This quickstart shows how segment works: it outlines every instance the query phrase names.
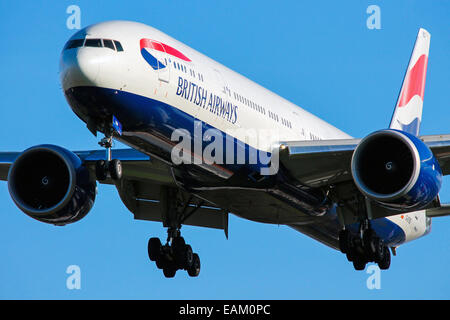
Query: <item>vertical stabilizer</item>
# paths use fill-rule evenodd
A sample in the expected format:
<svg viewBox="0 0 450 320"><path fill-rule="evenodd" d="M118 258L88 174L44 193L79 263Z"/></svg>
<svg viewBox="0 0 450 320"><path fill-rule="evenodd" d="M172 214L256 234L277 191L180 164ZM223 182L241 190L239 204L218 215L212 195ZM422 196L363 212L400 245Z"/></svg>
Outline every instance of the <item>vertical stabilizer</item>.
<svg viewBox="0 0 450 320"><path fill-rule="evenodd" d="M422 114L423 102L425 86L430 40L431 34L423 28L419 29L415 44L403 82L394 113L391 120L390 128L404 131L413 134L417 136L419 133Z"/></svg>

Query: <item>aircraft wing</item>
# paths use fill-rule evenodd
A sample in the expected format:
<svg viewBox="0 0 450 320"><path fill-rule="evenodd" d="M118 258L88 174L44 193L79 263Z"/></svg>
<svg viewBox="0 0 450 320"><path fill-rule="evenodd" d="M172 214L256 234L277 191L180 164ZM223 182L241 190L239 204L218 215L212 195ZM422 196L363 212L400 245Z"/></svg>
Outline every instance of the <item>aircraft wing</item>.
<svg viewBox="0 0 450 320"><path fill-rule="evenodd" d="M297 141L281 142L280 161L288 170L292 176L303 184L313 187L319 187L326 186L352 180L350 168L351 160L354 149L362 139L344 139L340 140ZM450 175L450 135L429 135L419 137L431 150L439 163L444 175Z"/></svg>
<svg viewBox="0 0 450 320"><path fill-rule="evenodd" d="M443 175L450 175L450 134L445 135L432 135L424 136L420 137L423 142L430 148L435 156L439 162Z"/></svg>
<svg viewBox="0 0 450 320"><path fill-rule="evenodd" d="M426 212L427 217L433 218L438 217L449 216L450 214L450 204L442 204L441 207L437 208L435 208L427 209Z"/></svg>
<svg viewBox="0 0 450 320"><path fill-rule="evenodd" d="M353 182L350 167L353 152L361 139L346 139L342 140L299 141L282 142L280 149L280 162L292 177L303 185L328 190L333 186L334 200L348 204L344 207L348 216L354 216L354 195L358 191ZM162 161L132 149L115 149L113 153L113 158L121 160L123 169L123 179L115 182L109 178L101 183L111 184L115 185L124 204L134 215L135 219L154 221L162 221L160 202L162 187L176 187L176 183L173 177L173 167ZM189 200L188 205L189 213L182 224L221 229L227 233L228 225L228 213L215 205L202 199L195 197L190 198L189 194L185 192L184 197ZM444 175L450 174L450 135L421 136L420 137L430 148L439 162ZM89 151L74 151L94 175L95 173L95 161L105 158L105 150L91 150ZM7 180L9 168L21 152L0 152L0 180ZM248 201L242 204L237 203L235 209L242 212L253 209L247 205L256 199L268 199L267 195L253 194L249 191L244 194L240 190L239 200L247 195ZM386 209L373 204L373 218L385 217L395 213ZM274 206L287 213L291 208L282 203L263 206L270 211ZM430 211L430 215L443 215L443 210L435 212ZM435 203L428 209L441 207L439 203ZM280 222L287 223L289 219L285 221L280 214Z"/></svg>
<svg viewBox="0 0 450 320"><path fill-rule="evenodd" d="M6 181L8 176L9 169L11 165L20 154L20 152L0 152L0 180Z"/></svg>
<svg viewBox="0 0 450 320"><path fill-rule="evenodd" d="M318 187L325 186L340 182L352 180L350 169L351 158L354 150L361 139L346 139L344 140L327 140L282 142L280 149L280 161L293 177L303 184L312 187Z"/></svg>
<svg viewBox="0 0 450 320"><path fill-rule="evenodd" d="M298 141L282 142L280 146L280 162L294 179L298 180L301 184L316 188L322 188L331 193L335 201L345 204L340 208L344 217L346 216L350 219L355 216L358 209L358 205L355 201L355 196L359 191L354 184L351 172L351 161L353 153L361 139L343 139L340 140ZM450 135L430 135L419 137L431 150L438 161L444 175L450 175ZM371 214L373 218L380 218L396 214L396 212L385 208L372 202L372 210ZM437 208L441 207L439 201L434 201L427 209ZM435 212L437 216L443 210ZM433 213L430 210L430 217Z"/></svg>
<svg viewBox="0 0 450 320"><path fill-rule="evenodd" d="M134 219L162 222L160 203L161 191L162 186L175 187L175 183L172 176L171 167L158 159L154 159L145 154L133 149L112 149L112 158L121 160L123 171L122 180L115 182L109 178L100 182L106 184L114 184L124 204L134 215ZM186 218L182 224L204 227L222 229L227 233L228 223L228 214L201 199L193 197L189 200ZM91 172L95 177L95 161L105 159L105 150L89 150L87 151L77 151L73 152L82 160L84 164ZM7 181L9 168L21 152L0 152L0 180Z"/></svg>
<svg viewBox="0 0 450 320"><path fill-rule="evenodd" d="M115 157L123 162L126 167L131 163L150 161L150 157L133 149L120 149L113 151ZM21 153L22 152L0 152L0 180L6 181L8 177L9 168ZM105 151L101 150L91 150L89 151L75 151L74 153L78 155L82 161L89 165L94 165L96 160L105 159Z"/></svg>

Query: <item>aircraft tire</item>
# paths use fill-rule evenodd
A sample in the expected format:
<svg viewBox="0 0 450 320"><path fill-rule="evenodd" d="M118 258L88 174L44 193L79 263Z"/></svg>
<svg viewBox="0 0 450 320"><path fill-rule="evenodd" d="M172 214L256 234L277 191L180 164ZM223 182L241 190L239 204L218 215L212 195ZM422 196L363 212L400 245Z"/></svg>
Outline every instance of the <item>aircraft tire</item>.
<svg viewBox="0 0 450 320"><path fill-rule="evenodd" d="M188 274L192 277L196 277L199 275L201 267L199 255L195 253L193 255L193 262L191 266L187 270Z"/></svg>
<svg viewBox="0 0 450 320"><path fill-rule="evenodd" d="M355 270L360 271L364 270L366 265L366 261L361 260L363 259L358 259L358 258L353 261L353 265L355 269Z"/></svg>
<svg viewBox="0 0 450 320"><path fill-rule="evenodd" d="M163 273L166 278L173 278L175 276L177 269L171 266L167 266L163 269Z"/></svg>
<svg viewBox="0 0 450 320"><path fill-rule="evenodd" d="M378 265L381 270L385 270L389 269L391 261L391 255L388 247L386 246L384 246L384 248L383 259L378 262Z"/></svg>
<svg viewBox="0 0 450 320"><path fill-rule="evenodd" d="M96 178L98 181L102 181L106 180L107 176L106 163L104 160L97 160L95 164L95 172Z"/></svg>
<svg viewBox="0 0 450 320"><path fill-rule="evenodd" d="M109 162L109 171L110 175L113 180L120 180L122 177L122 173L123 173L121 161L117 159L113 159L113 160Z"/></svg>
<svg viewBox="0 0 450 320"><path fill-rule="evenodd" d="M161 242L159 238L150 238L148 244L148 254L150 261L157 261L157 260L161 255L161 250L162 246Z"/></svg>

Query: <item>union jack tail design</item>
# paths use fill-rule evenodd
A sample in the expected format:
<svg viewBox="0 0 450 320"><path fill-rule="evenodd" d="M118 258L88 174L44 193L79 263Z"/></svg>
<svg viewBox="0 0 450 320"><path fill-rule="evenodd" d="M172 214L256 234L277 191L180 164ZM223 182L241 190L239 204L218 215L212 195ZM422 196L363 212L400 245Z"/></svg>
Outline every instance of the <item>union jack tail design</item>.
<svg viewBox="0 0 450 320"><path fill-rule="evenodd" d="M403 82L394 113L391 120L390 128L404 131L418 136L419 134L422 112L428 59L431 34L423 28L419 29L415 44Z"/></svg>

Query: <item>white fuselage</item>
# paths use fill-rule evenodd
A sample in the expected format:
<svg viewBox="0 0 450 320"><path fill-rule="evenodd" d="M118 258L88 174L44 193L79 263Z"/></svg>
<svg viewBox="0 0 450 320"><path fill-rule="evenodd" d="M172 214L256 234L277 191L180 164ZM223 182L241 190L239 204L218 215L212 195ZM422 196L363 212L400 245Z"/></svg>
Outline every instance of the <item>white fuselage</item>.
<svg viewBox="0 0 450 320"><path fill-rule="evenodd" d="M123 21L111 21L89 26L76 34L70 39L111 39L119 41L124 50L119 52L110 48L82 46L73 50L64 50L61 59L61 79L64 92L74 87L89 86L127 92L137 96L159 101L203 122L216 129L254 148L270 152L270 146L280 141L343 139L352 137L317 117L250 80L167 35L149 26L139 23ZM425 234L430 230L424 210L388 218L405 232L405 240L409 241ZM256 141L248 138L245 130L269 130L276 132L262 145ZM143 132L142 137L150 143L158 143L154 137L148 137ZM211 104L219 100L224 111L220 112ZM165 67L151 67L152 59ZM143 57L148 54L148 58Z"/></svg>

